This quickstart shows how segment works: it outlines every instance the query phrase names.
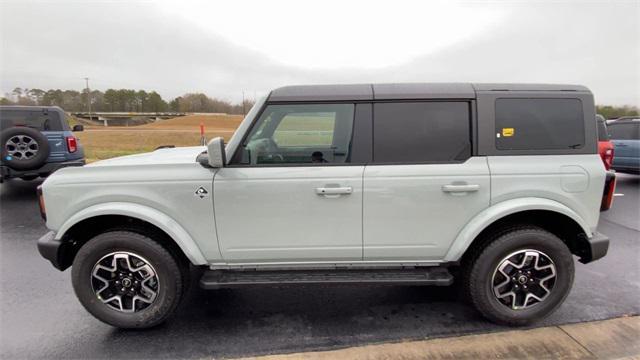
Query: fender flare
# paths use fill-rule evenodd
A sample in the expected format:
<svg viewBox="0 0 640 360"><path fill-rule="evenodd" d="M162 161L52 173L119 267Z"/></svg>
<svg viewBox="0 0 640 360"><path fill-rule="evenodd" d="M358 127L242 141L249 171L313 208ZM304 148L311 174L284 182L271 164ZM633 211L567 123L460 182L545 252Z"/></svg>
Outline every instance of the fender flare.
<svg viewBox="0 0 640 360"><path fill-rule="evenodd" d="M544 198L528 197L503 201L488 208L476 216L469 222L465 226L459 233L447 252L444 259L445 262L455 262L459 260L478 235L485 229L496 221L509 215L529 210L545 210L558 213L567 216L576 222L582 229L588 237L592 237L592 233L589 227L582 217L565 205L556 201Z"/></svg>
<svg viewBox="0 0 640 360"><path fill-rule="evenodd" d="M57 232L55 239L60 241L64 235L71 227L84 220L98 216L105 215L120 215L135 218L152 224L166 233L179 247L192 264L197 265L205 265L207 262L202 252L188 232L179 224L174 220L165 214L157 210L150 207L134 203L122 202L108 202L87 207L77 212L64 222Z"/></svg>

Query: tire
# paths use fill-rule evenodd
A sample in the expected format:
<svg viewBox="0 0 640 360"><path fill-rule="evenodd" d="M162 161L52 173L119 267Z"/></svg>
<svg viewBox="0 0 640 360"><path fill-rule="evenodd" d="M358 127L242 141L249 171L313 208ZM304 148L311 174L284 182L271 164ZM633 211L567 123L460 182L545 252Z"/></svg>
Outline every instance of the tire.
<svg viewBox="0 0 640 360"><path fill-rule="evenodd" d="M0 145L2 146L1 155L2 160L5 165L15 170L28 170L40 168L46 161L49 155L50 150L48 140L41 132L35 129L27 127L13 127L2 131L0 138Z"/></svg>
<svg viewBox="0 0 640 360"><path fill-rule="evenodd" d="M574 262L572 254L564 242L552 233L534 226L520 226L496 232L491 239L470 258L463 270L463 285L469 301L483 316L495 323L512 326L523 326L547 317L561 305L569 293L574 280ZM520 270L511 264L522 266ZM509 295L512 291L517 296ZM550 276L555 272L555 277ZM533 294L536 298L527 294Z"/></svg>
<svg viewBox="0 0 640 360"><path fill-rule="evenodd" d="M176 260L167 250L154 240L138 233L127 231L112 231L98 235L82 246L75 257L72 268L72 283L76 295L86 310L99 320L116 327L129 329L153 327L165 321L174 311L179 304L184 292L183 271ZM105 270L105 265L113 264L112 257L122 257L117 260L119 267L114 273L114 277L106 279L112 271ZM150 266L138 271L120 271L127 268L121 265L127 255L131 266L129 268L143 268L142 261ZM142 296L151 304L141 301L132 301L132 293ZM105 301L119 294L123 297L123 301L114 300L107 302ZM121 287L132 292L124 295L118 292ZM146 280L146 288L153 291L149 292L140 289ZM155 280L152 276L145 277L150 273L155 273ZM122 312L121 307L132 312ZM110 281L101 280L93 274ZM133 285L134 280L141 285ZM99 291L107 283L105 290ZM149 296L153 292L156 296ZM102 266L96 266L99 262Z"/></svg>

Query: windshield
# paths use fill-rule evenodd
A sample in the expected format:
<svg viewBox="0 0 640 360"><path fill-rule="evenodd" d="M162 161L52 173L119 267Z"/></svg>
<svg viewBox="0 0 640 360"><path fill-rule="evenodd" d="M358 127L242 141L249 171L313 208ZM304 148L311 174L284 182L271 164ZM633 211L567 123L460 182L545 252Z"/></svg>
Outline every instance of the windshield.
<svg viewBox="0 0 640 360"><path fill-rule="evenodd" d="M256 102L247 114L226 145L225 150L228 160L230 156L232 156L242 140L243 135L248 129L256 116L263 106L267 98L266 96L258 99Z"/></svg>

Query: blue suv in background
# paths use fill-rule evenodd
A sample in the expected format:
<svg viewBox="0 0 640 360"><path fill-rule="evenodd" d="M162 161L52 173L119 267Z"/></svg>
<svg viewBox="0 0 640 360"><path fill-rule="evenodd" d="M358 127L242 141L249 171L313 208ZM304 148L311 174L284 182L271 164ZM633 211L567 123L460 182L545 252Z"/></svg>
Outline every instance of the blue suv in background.
<svg viewBox="0 0 640 360"><path fill-rule="evenodd" d="M640 117L624 117L617 119L608 121L607 125L611 140L615 148L612 168L617 171L627 173L640 174Z"/></svg>
<svg viewBox="0 0 640 360"><path fill-rule="evenodd" d="M73 134L66 120L66 114L60 107L27 106L0 106L0 143L2 147L0 162L0 182L10 178L21 178L25 180L30 180L40 177L45 177L62 167L73 166L81 166L85 164L84 151L78 140ZM83 131L83 125L75 125L72 131Z"/></svg>

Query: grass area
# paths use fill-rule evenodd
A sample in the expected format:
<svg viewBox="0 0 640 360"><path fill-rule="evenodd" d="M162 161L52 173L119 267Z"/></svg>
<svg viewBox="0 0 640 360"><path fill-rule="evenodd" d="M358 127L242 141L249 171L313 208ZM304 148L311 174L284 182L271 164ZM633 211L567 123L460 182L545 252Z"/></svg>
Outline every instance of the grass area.
<svg viewBox="0 0 640 360"><path fill-rule="evenodd" d="M219 136L228 141L241 121L243 116L231 115L190 115L133 127L115 127L85 126L86 131L75 133L84 147L87 163L120 156L152 151L162 145L189 146L195 146L200 145L199 125L203 121L207 140ZM274 135L276 142L281 146L293 146L314 144L320 146L332 144L334 117L315 116L311 117L298 116L285 118Z"/></svg>
<svg viewBox="0 0 640 360"><path fill-rule="evenodd" d="M200 123L203 123L206 129L236 129L244 117L241 115L188 115L188 116L172 118L173 119L162 120L137 127L141 129L188 129L199 130Z"/></svg>
<svg viewBox="0 0 640 360"><path fill-rule="evenodd" d="M210 139L221 135L227 142L242 120L242 116L236 115L189 115L133 127L115 127L85 126L86 131L75 133L84 147L87 162L91 162L121 156L152 151L161 145L190 146L196 146L200 144L199 126L202 121L205 127L206 138Z"/></svg>
<svg viewBox="0 0 640 360"><path fill-rule="evenodd" d="M188 146L196 146L200 144L200 134L196 131L164 131L142 130L134 130L130 129L95 130L91 130L75 133L84 147L87 162L91 162L121 156L152 151L158 147L163 145ZM220 135L224 137L226 142L231 136L233 132L218 132L212 131L206 133L207 140Z"/></svg>

